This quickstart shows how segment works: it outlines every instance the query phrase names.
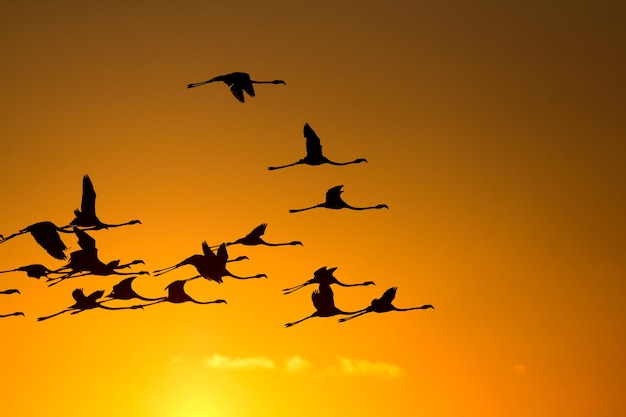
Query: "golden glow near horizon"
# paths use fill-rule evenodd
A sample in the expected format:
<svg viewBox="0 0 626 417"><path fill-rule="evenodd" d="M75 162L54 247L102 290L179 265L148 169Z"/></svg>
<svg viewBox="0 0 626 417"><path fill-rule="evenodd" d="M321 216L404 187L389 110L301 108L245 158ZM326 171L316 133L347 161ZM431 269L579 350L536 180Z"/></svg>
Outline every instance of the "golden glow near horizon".
<svg viewBox="0 0 626 417"><path fill-rule="evenodd" d="M73 305L72 290L108 291L124 277L75 277L52 287L21 272L2 273L0 290L19 288L21 294L0 294L0 315L22 310L26 316L0 318L3 415L17 417L39 415L90 416L131 415L140 417L377 415L450 417L626 415L622 394L626 373L623 300L624 282L625 189L623 103L624 92L623 6L558 2L517 5L485 3L433 5L410 2L229 2L222 5L191 1L152 4L62 1L6 4L1 7L3 88L0 160L1 232L5 237L35 222L49 220L64 226L80 205L82 175L89 174L97 192L97 214L112 224L139 218L143 224L93 231L101 260L145 261L129 270L155 271L200 252L203 240L213 245L241 237L263 222L269 224L264 238L269 242L303 241L303 246L228 246L230 257L249 257L228 267L239 275L267 274L267 279L188 282L187 292L197 300L225 299L229 304L162 303L139 310L108 311L97 309L36 321ZM345 311L362 310L391 287L399 287L393 305L403 308L432 304L436 309L370 314L342 323L317 316L287 329L283 325L313 314L312 285L285 296L281 290L307 281L321 266L336 267L335 276L346 284L374 280L376 286L333 287L336 306ZM55 269L62 266L25 234L0 244L0 272L38 262ZM261 80L285 79L286 85L256 85L256 95L241 105L221 82L187 90L187 84L242 70ZM341 162L365 157L369 162L340 167L300 165L274 171L267 169L305 156L304 123L315 129L327 157ZM138 276L134 289L147 297L161 297L170 282L197 274L187 265L162 276ZM321 209L288 213L323 201L327 189L343 184L343 198L353 206L388 205L389 210L350 211ZM79 249L75 236L67 235L68 253Z"/></svg>

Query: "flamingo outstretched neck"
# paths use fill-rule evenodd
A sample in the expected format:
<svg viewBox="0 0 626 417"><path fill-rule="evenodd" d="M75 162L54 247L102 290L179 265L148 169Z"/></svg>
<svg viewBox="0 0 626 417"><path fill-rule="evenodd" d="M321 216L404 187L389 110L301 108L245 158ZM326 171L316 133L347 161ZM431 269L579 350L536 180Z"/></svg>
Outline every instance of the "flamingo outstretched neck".
<svg viewBox="0 0 626 417"><path fill-rule="evenodd" d="M236 99L242 103L245 102L244 92L251 97L255 97L255 93L253 84L281 84L286 85L285 81L281 80L264 81L252 80L248 73L240 72L234 72L227 74L217 76L208 80L195 83L188 84L186 88L194 88L214 82L224 82L229 87L231 92Z"/></svg>

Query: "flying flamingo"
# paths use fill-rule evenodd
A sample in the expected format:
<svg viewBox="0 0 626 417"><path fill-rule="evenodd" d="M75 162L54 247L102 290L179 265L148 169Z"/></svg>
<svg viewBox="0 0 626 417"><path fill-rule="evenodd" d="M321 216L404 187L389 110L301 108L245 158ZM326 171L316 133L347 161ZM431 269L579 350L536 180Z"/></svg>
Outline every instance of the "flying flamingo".
<svg viewBox="0 0 626 417"><path fill-rule="evenodd" d="M72 232L59 227L49 221L43 221L28 226L23 229L0 240L0 244L22 234L30 233L39 245L55 258L61 260L65 260L66 256L64 252L67 248L66 246L60 237L59 232L68 233L72 233Z"/></svg>
<svg viewBox="0 0 626 417"><path fill-rule="evenodd" d="M310 315L297 321L285 324L285 327L290 327L303 321L313 317L328 317L341 314L346 315L356 314L359 311L353 312L345 312L337 308L334 303L334 296L330 285L320 285L318 290L313 291L312 296L312 301L316 311Z"/></svg>
<svg viewBox="0 0 626 417"><path fill-rule="evenodd" d="M249 276L243 277L234 275L226 269L226 263L249 258L242 256L232 260L228 260L228 255L225 242L219 246L216 255L204 240L202 244L204 255L193 255L175 265L158 270L153 271L155 277L166 273L185 265L193 265L200 274L186 280L191 280L203 277L203 278L219 283L223 282L222 277L227 276L238 279L246 279L268 277L264 274L258 274L254 276Z"/></svg>
<svg viewBox="0 0 626 417"><path fill-rule="evenodd" d="M21 294L19 290L17 289L6 289L8 290L4 290L0 291L0 294L7 294L5 295L13 294L18 293L16 294Z"/></svg>
<svg viewBox="0 0 626 417"><path fill-rule="evenodd" d="M328 285L335 284L346 287L375 285L374 281L367 281L362 283L350 284L345 284L339 281L334 277L333 273L338 267L334 267L329 269L325 266L320 268L314 272L314 277L310 279L304 283L294 287L288 288L283 289L284 295L289 294L295 291L308 285L315 284Z"/></svg>
<svg viewBox="0 0 626 417"><path fill-rule="evenodd" d="M148 304L145 304L141 307L157 304L163 302L167 302L179 304L179 303L190 302L197 304L205 304L222 303L227 304L226 300L220 299L215 300L211 301L199 301L192 298L184 291L184 286L187 280L178 280L169 284L166 288L168 292L167 296L157 299L152 302Z"/></svg>
<svg viewBox="0 0 626 417"><path fill-rule="evenodd" d="M3 318L13 316L24 316L26 315L22 312L13 312L15 313L3 314L5 315L0 315L0 318Z"/></svg>
<svg viewBox="0 0 626 417"><path fill-rule="evenodd" d="M144 301L153 301L160 300L164 297L154 298L147 298L140 295L132 288L132 282L138 276L133 276L126 278L114 285L110 294L105 297L109 299L102 301L109 301L113 299L120 300L125 300L138 299Z"/></svg>
<svg viewBox="0 0 626 417"><path fill-rule="evenodd" d="M0 273L5 273L19 271L26 272L28 277L39 279L39 278L48 276L48 274L55 272L49 269L43 265L39 264L32 264L13 269L4 271L0 271Z"/></svg>
<svg viewBox="0 0 626 417"><path fill-rule="evenodd" d="M340 209L346 208L347 209L357 210L380 209L384 208L388 209L388 206L385 204L380 204L375 206L365 207L355 207L348 204L341 198L342 189L343 185L339 185L329 189L326 193L326 198L325 202L310 207L299 209L293 209L289 210L290 213L294 213L298 212L312 209L317 208Z"/></svg>
<svg viewBox="0 0 626 417"><path fill-rule="evenodd" d="M105 264L97 256L98 251L95 239L82 230L74 226L74 232L78 238L78 243L81 249L70 254L70 259L67 265L52 272L57 273L63 273L63 276L52 278L48 278L48 281L54 281L49 286L55 285L65 279L73 277L79 277L89 275L97 275L101 276L116 275L145 275L150 273L146 271L130 272L126 273L117 271L120 269L129 268L135 264L144 264L143 260L135 260L126 264L120 264L120 260L115 260Z"/></svg>
<svg viewBox="0 0 626 417"><path fill-rule="evenodd" d="M269 243L265 241L260 237L264 235L267 225L268 224L264 223L255 228L248 234L244 237L240 238L233 242L227 242L225 246L228 246L236 244L240 244L250 246L260 245L273 246L296 245L304 245L299 241L294 241L283 243Z"/></svg>
<svg viewBox="0 0 626 417"><path fill-rule="evenodd" d="M385 291L381 298L373 299L370 305L366 308L349 317L339 319L339 322L344 322L355 318L370 312L382 313L392 311L406 311L420 309L434 309L433 306L428 304L417 307L405 308L398 308L392 305L392 303L396 295L397 287L392 287Z"/></svg>
<svg viewBox="0 0 626 417"><path fill-rule="evenodd" d="M102 222L96 215L95 205L96 195L95 190L89 176L86 175L83 177L82 190L81 210L75 208L74 213L75 217L67 227L76 226L87 228L86 230L94 230L111 228L135 224L141 224L141 220L132 220L125 223L115 224L107 224Z"/></svg>
<svg viewBox="0 0 626 417"><path fill-rule="evenodd" d="M242 103L245 103L244 92L250 96L254 98L255 94L253 84L281 84L286 85L285 81L281 80L265 81L261 81L251 80L249 73L239 72L233 72L233 73L217 76L206 81L188 84L186 88L194 88L213 82L224 82L230 89L235 98Z"/></svg>
<svg viewBox="0 0 626 417"><path fill-rule="evenodd" d="M298 161L290 164L274 167L268 167L269 170L276 170L300 164L305 164L315 166L317 165L328 164L341 166L342 165L356 164L364 162L369 162L364 158L360 158L347 162L334 162L323 156L321 143L319 138L307 122L304 126L304 136L306 139L306 156Z"/></svg>
<svg viewBox="0 0 626 417"><path fill-rule="evenodd" d="M94 292L87 296L86 297L82 289L78 288L72 292L72 296L76 302L68 308L52 315L38 318L38 321L46 320L64 313L72 311L72 314L76 314L89 309L100 308L108 310L137 309L143 307L140 305L121 307L110 307L102 305L98 300L104 295L104 290L99 290Z"/></svg>

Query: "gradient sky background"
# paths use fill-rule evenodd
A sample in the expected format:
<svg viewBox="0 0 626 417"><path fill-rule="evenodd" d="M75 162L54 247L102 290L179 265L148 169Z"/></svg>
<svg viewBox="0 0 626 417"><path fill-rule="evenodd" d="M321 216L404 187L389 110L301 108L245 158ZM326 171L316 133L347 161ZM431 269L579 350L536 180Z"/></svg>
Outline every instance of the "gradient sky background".
<svg viewBox="0 0 626 417"><path fill-rule="evenodd" d="M138 417L379 415L448 417L527 416L626 416L623 392L626 385L625 240L625 34L623 2L531 1L520 2L314 1L143 2L129 1L83 2L5 1L0 7L2 66L0 189L2 205L0 232L5 236L42 219L65 225L80 202L82 176L89 173L98 194L97 209L102 220L113 223L138 218L144 224L94 232L101 259L144 260L148 270L163 268L201 251L202 240L215 244L243 236L260 223L268 222L267 241L303 240L304 247L230 247L231 257L247 254L250 259L229 268L239 274L267 273L267 280L190 283L188 293L202 301L225 297L229 305L161 304L141 311L89 311L37 323L36 319L72 305L71 290L109 290L121 277L83 277L50 287L21 273L1 274L1 289L20 288L22 295L0 295L0 314L21 310L27 317L0 318L2 414L13 417L38 415L89 416L133 415ZM283 325L312 313L311 287L284 297L280 289L302 283L323 265L338 267L335 276L345 282L376 281L376 286L334 289L336 305L347 310L361 309L390 286L399 286L395 306L435 305L435 310L369 315L340 325L335 318L315 318L285 330ZM260 85L256 97L240 105L222 83L189 90L184 86L232 71L248 71L254 79L285 79L287 86ZM370 163L343 167L301 166L271 172L265 169L304 157L303 124L308 122L317 131L327 156L338 161L366 157ZM27 235L0 245L0 270L36 263L61 267ZM327 188L343 183L345 200L355 205L389 204L390 210L354 211L315 210L290 215L287 210L322 202ZM165 276L137 278L136 291L156 298L170 281L192 276L196 270L188 266ZM69 235L65 240L74 251L78 244Z"/></svg>

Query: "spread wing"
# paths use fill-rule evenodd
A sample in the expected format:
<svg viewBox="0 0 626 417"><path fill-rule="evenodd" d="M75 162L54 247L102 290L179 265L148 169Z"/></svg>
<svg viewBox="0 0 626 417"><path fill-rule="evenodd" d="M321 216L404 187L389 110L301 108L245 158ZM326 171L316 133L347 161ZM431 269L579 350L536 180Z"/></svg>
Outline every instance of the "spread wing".
<svg viewBox="0 0 626 417"><path fill-rule="evenodd" d="M387 290L384 293L381 298L377 299L376 299L371 303L384 303L382 304L387 305L391 304L395 297L397 289L397 287L392 287Z"/></svg>
<svg viewBox="0 0 626 417"><path fill-rule="evenodd" d="M327 191L326 196L326 200L329 201L336 201L341 199L341 196L340 196L343 191L342 190L343 185L339 185L334 187L333 187Z"/></svg>
<svg viewBox="0 0 626 417"><path fill-rule="evenodd" d="M246 93L252 97L256 96L255 95L255 93L253 85L249 77L246 80L242 81L241 86L241 87Z"/></svg>
<svg viewBox="0 0 626 417"><path fill-rule="evenodd" d="M79 289L75 289L72 293L72 296L77 303L79 303L84 302L87 298L84 294L83 289L77 288Z"/></svg>
<svg viewBox="0 0 626 417"><path fill-rule="evenodd" d="M95 215L95 205L96 195L95 190L89 176L85 175L83 178L82 190L81 210L83 214Z"/></svg>
<svg viewBox="0 0 626 417"><path fill-rule="evenodd" d="M202 243L202 247L204 255L209 258L213 258L216 256L210 248L206 241L203 241Z"/></svg>
<svg viewBox="0 0 626 417"><path fill-rule="evenodd" d="M223 264L227 263L228 258L228 254L225 243L223 243L219 246L216 257L219 262Z"/></svg>
<svg viewBox="0 0 626 417"><path fill-rule="evenodd" d="M334 309L334 295L332 290L329 285L320 285L318 290L315 290L312 294L312 300L313 304L317 311L321 312L325 312Z"/></svg>
<svg viewBox="0 0 626 417"><path fill-rule="evenodd" d="M321 143L319 138L307 122L304 126L304 136L306 139L306 146L307 156L311 158L318 158L322 157L322 148Z"/></svg>
<svg viewBox="0 0 626 417"><path fill-rule="evenodd" d="M75 226L73 230L78 238L78 243L81 248L82 249L87 251L96 249L96 242L94 238L89 235L84 231L76 227Z"/></svg>
<svg viewBox="0 0 626 417"><path fill-rule="evenodd" d="M257 238L263 235L265 232L267 225L268 224L264 223L258 226L249 233L246 237L255 238Z"/></svg>
<svg viewBox="0 0 626 417"><path fill-rule="evenodd" d="M230 90L236 99L242 103L246 102L245 101L243 90L242 86L239 84L233 84L230 88Z"/></svg>

